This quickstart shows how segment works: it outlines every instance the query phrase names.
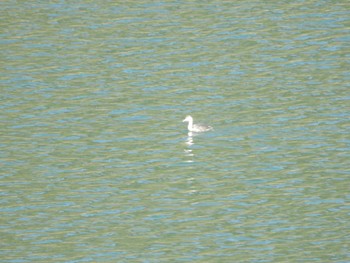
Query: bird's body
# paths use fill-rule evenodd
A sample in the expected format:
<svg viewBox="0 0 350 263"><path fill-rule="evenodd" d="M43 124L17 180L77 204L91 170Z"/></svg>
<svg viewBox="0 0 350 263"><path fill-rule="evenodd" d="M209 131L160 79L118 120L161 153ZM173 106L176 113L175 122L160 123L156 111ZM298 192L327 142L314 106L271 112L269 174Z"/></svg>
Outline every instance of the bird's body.
<svg viewBox="0 0 350 263"><path fill-rule="evenodd" d="M189 115L182 121L184 122L188 122L188 130L191 132L197 132L195 133L209 131L213 129L211 126L207 126L198 124L193 124L193 118Z"/></svg>

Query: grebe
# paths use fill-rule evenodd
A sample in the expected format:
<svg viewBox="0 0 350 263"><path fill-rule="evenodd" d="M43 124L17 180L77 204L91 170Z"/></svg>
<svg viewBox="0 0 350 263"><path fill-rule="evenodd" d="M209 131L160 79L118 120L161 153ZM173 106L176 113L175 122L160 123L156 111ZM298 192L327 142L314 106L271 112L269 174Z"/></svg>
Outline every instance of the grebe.
<svg viewBox="0 0 350 263"><path fill-rule="evenodd" d="M184 122L188 122L188 130L191 132L202 132L209 131L213 129L211 126L206 126L198 124L193 124L193 118L189 115L182 121Z"/></svg>

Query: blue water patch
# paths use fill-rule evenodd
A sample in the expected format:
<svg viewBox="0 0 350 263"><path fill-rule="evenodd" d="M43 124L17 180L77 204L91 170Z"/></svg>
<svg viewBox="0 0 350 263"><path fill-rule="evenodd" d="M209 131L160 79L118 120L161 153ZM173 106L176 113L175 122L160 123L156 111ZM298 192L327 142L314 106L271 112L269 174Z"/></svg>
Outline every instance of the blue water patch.
<svg viewBox="0 0 350 263"><path fill-rule="evenodd" d="M85 73L76 73L78 74L73 74L65 75L59 78L59 80L67 81L72 80L84 78L97 76L97 74Z"/></svg>
<svg viewBox="0 0 350 263"><path fill-rule="evenodd" d="M136 115L134 116L130 116L122 118L120 118L121 120L130 122L133 121L143 121L151 119L153 117L146 115Z"/></svg>
<svg viewBox="0 0 350 263"><path fill-rule="evenodd" d="M148 87L141 89L146 92L151 92L162 91L170 89L170 87L162 86L155 86L151 87Z"/></svg>
<svg viewBox="0 0 350 263"><path fill-rule="evenodd" d="M117 115L128 114L139 111L136 109L128 109L122 108L124 109L115 109L109 112L110 115Z"/></svg>
<svg viewBox="0 0 350 263"><path fill-rule="evenodd" d="M58 108L60 109L56 109L48 110L46 113L46 114L51 115L65 114L66 113L72 112L75 110L71 108Z"/></svg>

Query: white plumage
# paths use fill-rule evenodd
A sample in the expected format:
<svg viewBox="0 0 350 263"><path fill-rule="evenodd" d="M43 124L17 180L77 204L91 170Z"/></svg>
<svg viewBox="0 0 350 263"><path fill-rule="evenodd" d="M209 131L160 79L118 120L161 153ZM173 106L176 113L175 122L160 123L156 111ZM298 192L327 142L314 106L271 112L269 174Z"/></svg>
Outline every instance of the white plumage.
<svg viewBox="0 0 350 263"><path fill-rule="evenodd" d="M208 131L214 129L210 126L208 126L197 124L193 124L193 118L189 115L182 121L184 122L188 122L188 130L191 132L203 132Z"/></svg>

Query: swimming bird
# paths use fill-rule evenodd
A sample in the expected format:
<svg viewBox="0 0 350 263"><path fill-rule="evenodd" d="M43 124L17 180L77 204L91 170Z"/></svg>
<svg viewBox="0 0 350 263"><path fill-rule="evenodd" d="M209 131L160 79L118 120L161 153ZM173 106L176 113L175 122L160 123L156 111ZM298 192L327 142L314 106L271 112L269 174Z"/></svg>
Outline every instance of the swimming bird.
<svg viewBox="0 0 350 263"><path fill-rule="evenodd" d="M193 118L189 115L182 121L184 122L188 122L188 130L191 132L202 132L209 131L213 129L211 126L206 126L198 124L193 124Z"/></svg>

